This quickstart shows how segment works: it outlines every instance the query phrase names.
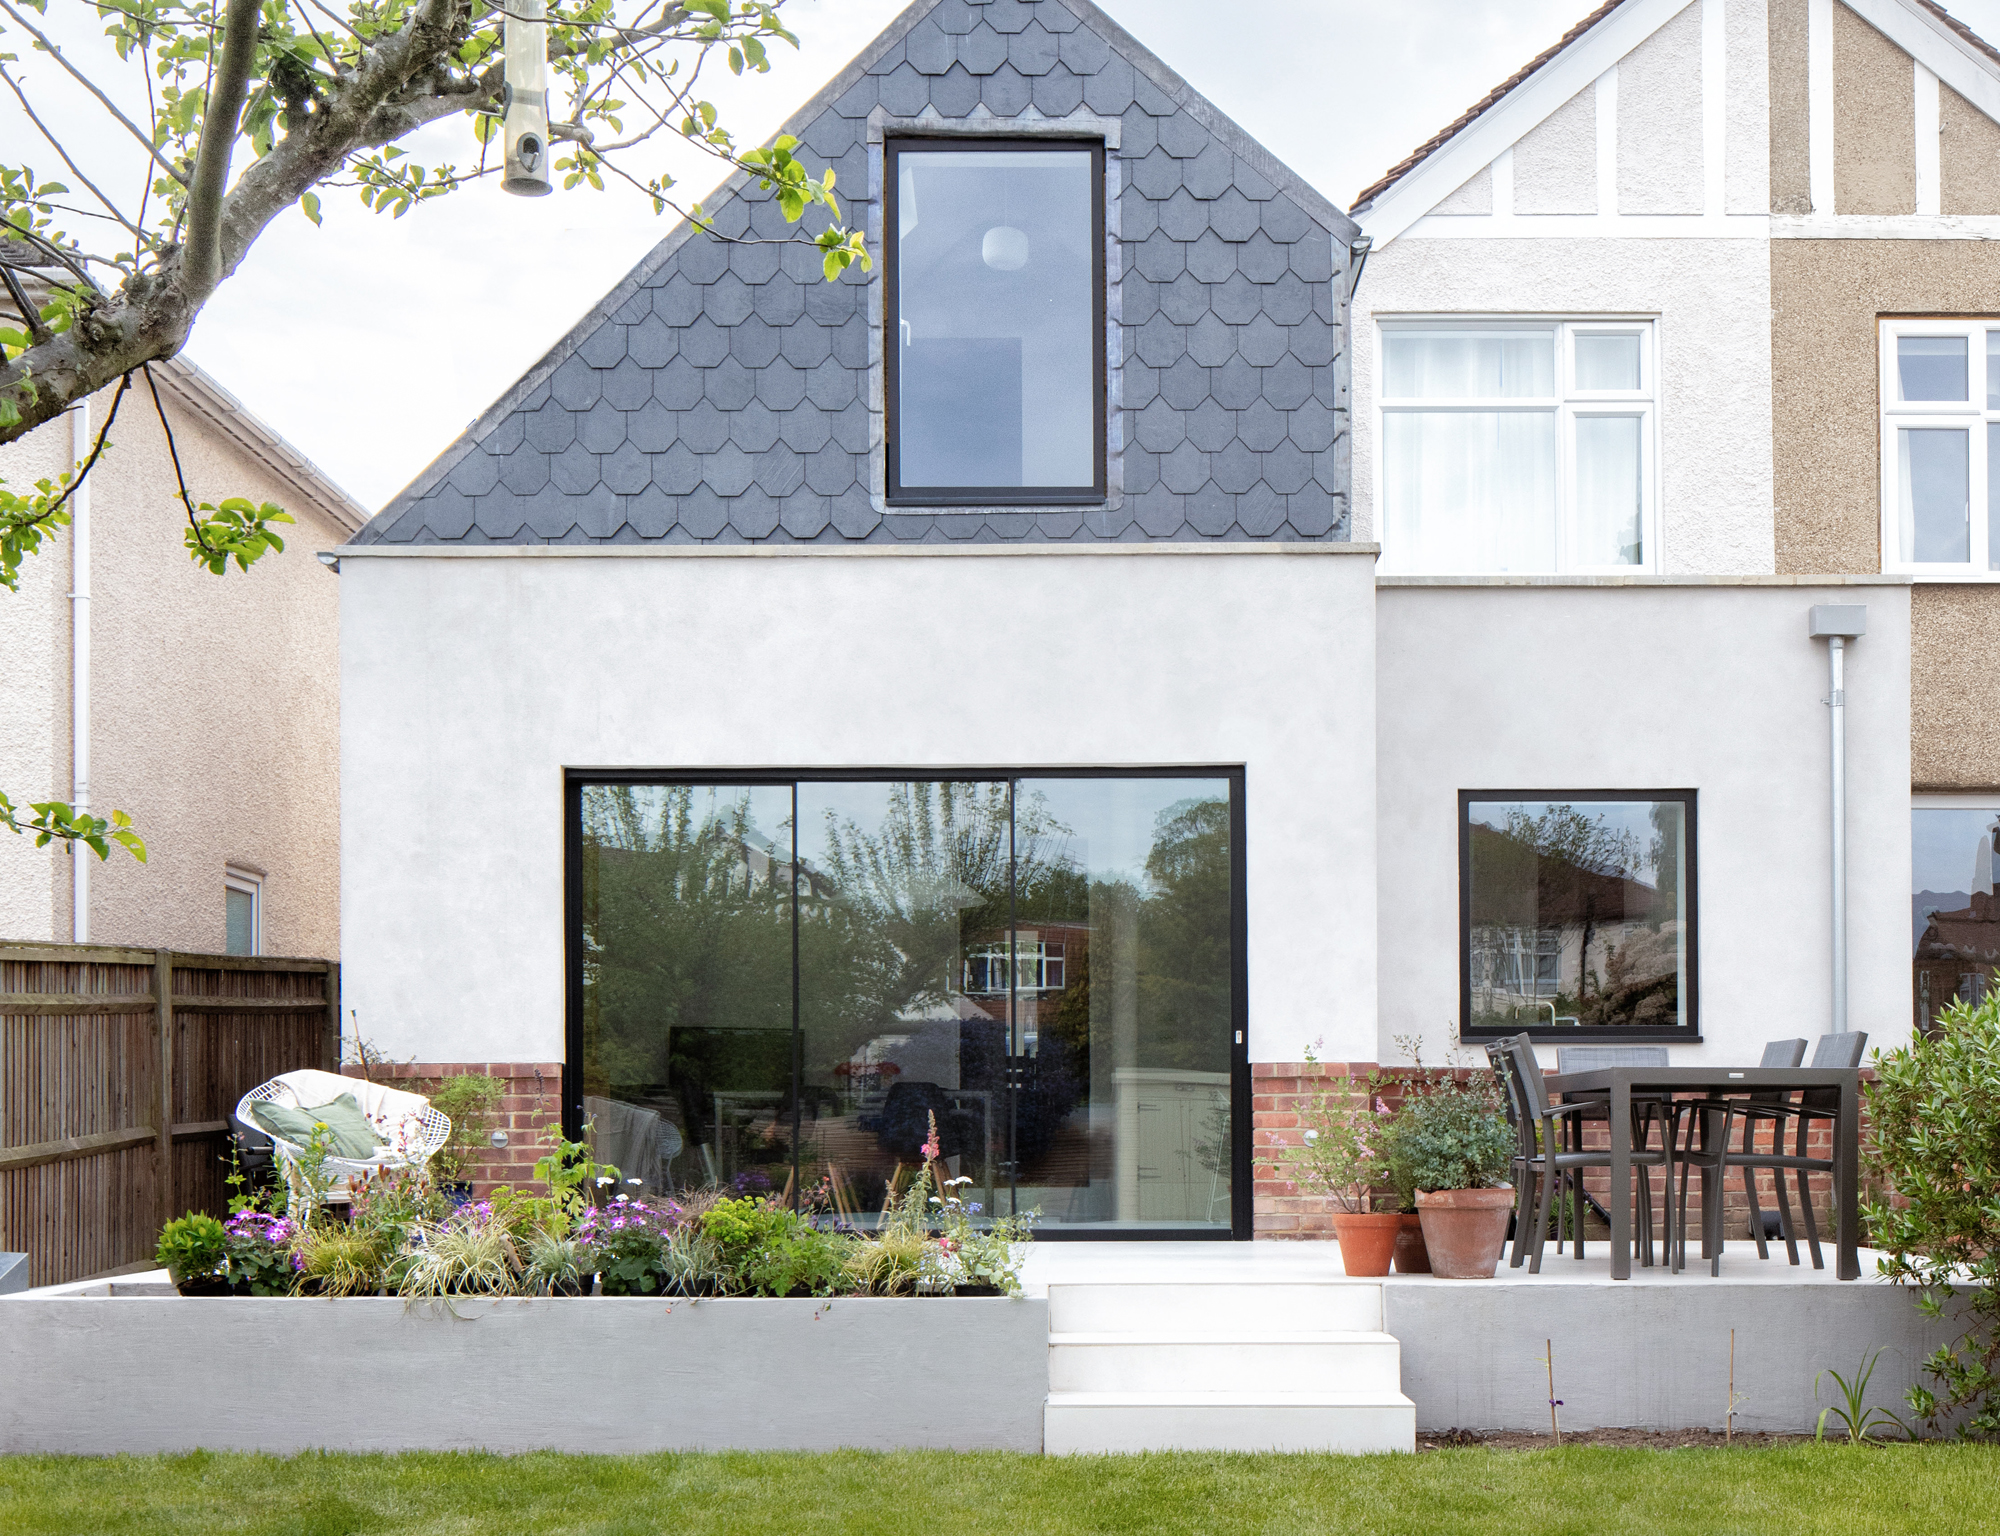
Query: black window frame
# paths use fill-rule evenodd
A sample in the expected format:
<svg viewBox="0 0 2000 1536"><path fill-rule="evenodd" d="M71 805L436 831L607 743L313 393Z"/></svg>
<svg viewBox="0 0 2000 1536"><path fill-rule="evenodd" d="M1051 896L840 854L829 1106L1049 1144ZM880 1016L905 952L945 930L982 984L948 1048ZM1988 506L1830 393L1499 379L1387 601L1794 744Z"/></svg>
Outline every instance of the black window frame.
<svg viewBox="0 0 2000 1536"><path fill-rule="evenodd" d="M675 768L564 768L563 775L564 1057L561 1076L563 1136L575 1142L583 1136L582 1056L584 1007L582 797L585 786L606 784L779 787L826 782L1000 782L1014 785L1029 779L1215 778L1228 782L1230 801L1231 932L1230 1089L1231 1127L1231 1221L1226 1232L1212 1227L1086 1228L1067 1233L1055 1222L1036 1227L1036 1241L1251 1241L1254 1237L1254 1164L1248 1006L1246 800L1244 765L1182 764L1111 768L1039 767L900 768L896 767L721 769ZM795 936L793 983L793 1102L797 1106L803 1070Z"/></svg>
<svg viewBox="0 0 2000 1536"><path fill-rule="evenodd" d="M1459 789L1457 800L1459 1004L1458 1039L1472 1044L1518 1036L1523 1030L1475 1028L1472 1024L1472 919L1470 804L1517 801L1559 803L1670 801L1683 805L1685 832L1683 882L1686 904L1686 955L1685 1024L1662 1028L1638 1028L1614 1026L1540 1027L1525 1031L1536 1043L1605 1042L1692 1044L1701 1042L1700 998L1697 791L1692 789Z"/></svg>
<svg viewBox="0 0 2000 1536"><path fill-rule="evenodd" d="M1007 137L901 134L883 140L883 245L884 289L882 348L885 416L884 451L885 502L896 507L971 507L1005 505L1099 505L1108 497L1108 455L1107 262L1105 212L1105 145L1101 137ZM1094 480L1089 487L906 487L900 480L899 348L894 344L899 321L898 230L899 159L903 154L986 152L1072 152L1085 148L1092 153L1093 348Z"/></svg>

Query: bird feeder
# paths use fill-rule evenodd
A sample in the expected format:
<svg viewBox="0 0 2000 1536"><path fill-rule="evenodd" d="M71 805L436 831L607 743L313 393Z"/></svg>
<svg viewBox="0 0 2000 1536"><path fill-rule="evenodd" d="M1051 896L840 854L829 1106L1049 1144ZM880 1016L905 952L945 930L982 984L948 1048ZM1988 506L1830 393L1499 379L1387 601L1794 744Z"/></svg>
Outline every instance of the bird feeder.
<svg viewBox="0 0 2000 1536"><path fill-rule="evenodd" d="M551 192L547 94L546 0L511 0L505 23L505 84L503 94L503 135L505 148L504 191L521 196L543 196Z"/></svg>

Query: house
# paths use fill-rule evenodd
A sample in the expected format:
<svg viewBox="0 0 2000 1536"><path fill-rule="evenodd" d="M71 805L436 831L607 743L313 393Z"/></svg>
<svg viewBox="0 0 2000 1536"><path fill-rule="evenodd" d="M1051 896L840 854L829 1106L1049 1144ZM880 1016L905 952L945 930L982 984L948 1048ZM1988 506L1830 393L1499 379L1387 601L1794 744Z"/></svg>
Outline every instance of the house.
<svg viewBox="0 0 2000 1536"><path fill-rule="evenodd" d="M0 697L0 784L18 805L49 799L129 812L148 849L143 867L115 848L108 860L0 835L0 936L15 942L82 942L217 953L338 956L338 613L336 595L312 552L352 535L369 514L199 368L179 358L151 368L172 437L171 450L144 379L135 379L112 424L104 453L70 504L75 521L21 566L19 591L0 595L0 650L10 658L9 686ZM296 520L283 552L217 578L188 559L174 451L196 504L238 495L279 504ZM89 453L115 392L110 391L0 451L0 474L17 486L59 474Z"/></svg>
<svg viewBox="0 0 2000 1536"><path fill-rule="evenodd" d="M611 1104L670 1122L659 1178L813 1190L863 1220L900 1186L921 1124L990 1210L1039 1209L1043 1236L1249 1236L1319 1223L1270 1162L1312 1080L1519 1030L1510 1008L1555 1003L1540 1039L1664 1039L1689 1061L1753 1060L1768 1035L1818 1034L1846 1015L1885 1045L1908 1032L1912 572L1803 555L1825 506L1805 483L1811 413L1773 393L1776 214L1772 90L1790 12L1752 0L1627 0L1606 7L1342 214L1086 0L919 0L785 127L836 172L878 263L833 285L741 178L705 202L719 235L678 228L376 519L341 548L344 987L369 1036L393 1052L556 1084L573 1135ZM1843 664L1845 922L1832 887L1829 673Z"/></svg>

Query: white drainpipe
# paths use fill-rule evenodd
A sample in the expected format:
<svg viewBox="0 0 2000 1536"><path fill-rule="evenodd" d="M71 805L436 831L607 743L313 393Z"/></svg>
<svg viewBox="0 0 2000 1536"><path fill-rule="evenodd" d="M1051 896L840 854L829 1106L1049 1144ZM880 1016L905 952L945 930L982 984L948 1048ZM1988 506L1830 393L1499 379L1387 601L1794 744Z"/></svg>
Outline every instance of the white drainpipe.
<svg viewBox="0 0 2000 1536"><path fill-rule="evenodd" d="M1866 609L1864 605L1814 605L1810 612L1809 635L1829 641L1830 776L1831 952L1831 1032L1838 1034L1848 1030L1848 987L1846 903L1845 772L1845 720L1844 653L1847 643L1866 634Z"/></svg>
<svg viewBox="0 0 2000 1536"><path fill-rule="evenodd" d="M72 801L79 815L88 809L90 802L90 487L86 479L70 497L72 566L71 614L72 618ZM80 841L71 843L73 875L73 943L89 942L91 850ZM87 459L91 448L90 405L87 397L71 410L72 460L79 465Z"/></svg>

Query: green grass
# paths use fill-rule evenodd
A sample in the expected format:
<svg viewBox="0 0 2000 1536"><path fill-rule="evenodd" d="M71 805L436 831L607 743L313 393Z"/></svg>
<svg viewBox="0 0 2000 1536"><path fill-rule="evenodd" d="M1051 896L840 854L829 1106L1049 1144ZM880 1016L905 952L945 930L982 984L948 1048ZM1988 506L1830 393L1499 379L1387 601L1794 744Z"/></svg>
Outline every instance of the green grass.
<svg viewBox="0 0 2000 1536"><path fill-rule="evenodd" d="M2000 1449L1939 1445L1863 1448L1802 1445L1753 1450L1581 1448L1509 1453L1475 1448L1379 1459L1195 1454L1053 1459L988 1453L678 1454L620 1457L453 1454L264 1456L214 1453L120 1458L0 1457L0 1530L11 1536L226 1534L230 1536L468 1536L585 1533L589 1536L748 1536L748 1532L937 1536L941 1533L1324 1533L1587 1536L1603 1533L1750 1533L2000 1532Z"/></svg>

